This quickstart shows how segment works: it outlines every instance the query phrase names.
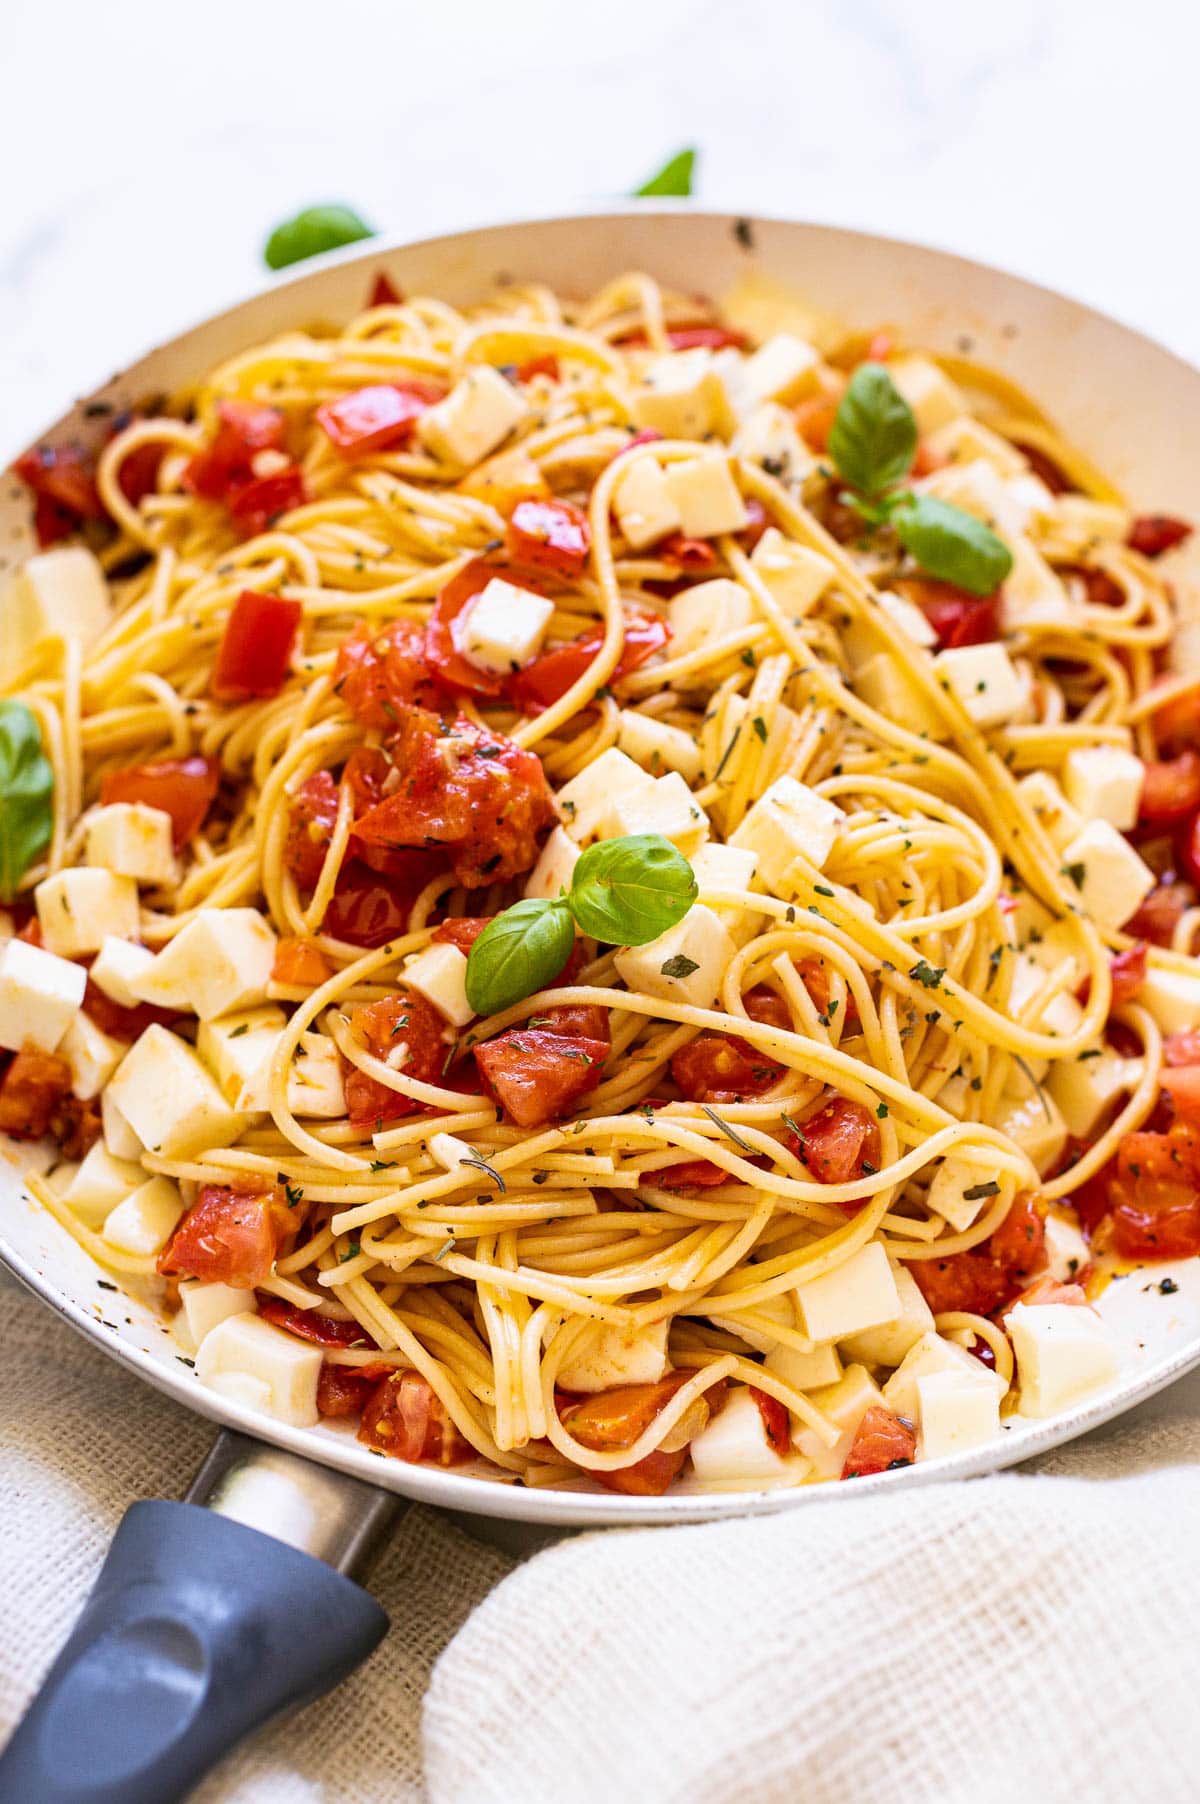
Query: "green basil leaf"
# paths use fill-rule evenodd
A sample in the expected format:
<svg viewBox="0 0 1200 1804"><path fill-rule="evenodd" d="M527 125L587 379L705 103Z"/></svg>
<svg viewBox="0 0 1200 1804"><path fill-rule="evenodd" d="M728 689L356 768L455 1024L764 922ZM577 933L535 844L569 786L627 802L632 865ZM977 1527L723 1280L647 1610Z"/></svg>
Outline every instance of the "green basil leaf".
<svg viewBox="0 0 1200 1804"><path fill-rule="evenodd" d="M350 207L334 203L306 208L273 229L264 249L264 259L270 269L277 270L319 254L375 235L375 231Z"/></svg>
<svg viewBox="0 0 1200 1804"><path fill-rule="evenodd" d="M42 749L41 735L35 715L21 702L8 700L0 702L0 901L9 902L15 894L19 880L48 846L52 834L54 781L53 770Z"/></svg>
<svg viewBox="0 0 1200 1804"><path fill-rule="evenodd" d="M974 516L938 498L926 495L907 494L891 514L891 522L901 543L928 575L954 584L978 596L991 595L1010 572L1013 561L1008 547L988 526Z"/></svg>
<svg viewBox="0 0 1200 1804"><path fill-rule="evenodd" d="M692 193L692 182L697 152L693 148L685 148L672 157L660 170L645 183L634 191L635 197L690 197Z"/></svg>
<svg viewBox="0 0 1200 1804"><path fill-rule="evenodd" d="M476 1014L487 1015L503 1010L547 985L557 976L571 955L576 930L564 898L552 900L528 898L512 906L493 919L470 948L465 981L467 999Z"/></svg>
<svg viewBox="0 0 1200 1804"><path fill-rule="evenodd" d="M916 453L918 434L914 414L882 363L866 362L857 367L841 400L826 446L844 481L864 496L875 497L907 475Z"/></svg>
<svg viewBox="0 0 1200 1804"><path fill-rule="evenodd" d="M582 932L602 942L620 945L640 945L653 940L684 917L699 893L692 867L672 843L659 835L646 833L600 842L585 850L575 867L568 903Z"/></svg>

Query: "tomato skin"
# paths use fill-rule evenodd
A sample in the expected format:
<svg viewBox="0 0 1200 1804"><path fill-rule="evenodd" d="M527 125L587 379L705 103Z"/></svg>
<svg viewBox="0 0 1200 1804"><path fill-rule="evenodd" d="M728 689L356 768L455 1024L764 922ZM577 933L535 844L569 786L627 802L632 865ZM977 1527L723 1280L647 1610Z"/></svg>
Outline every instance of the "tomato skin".
<svg viewBox="0 0 1200 1804"><path fill-rule="evenodd" d="M686 1446L670 1453L657 1449L631 1466L610 1471L589 1471L589 1475L605 1488L620 1494L643 1496L660 1496L666 1492L682 1470L688 1456Z"/></svg>
<svg viewBox="0 0 1200 1804"><path fill-rule="evenodd" d="M598 1086L609 1050L608 1041L538 1028L512 1029L474 1048L474 1058L487 1093L504 1108L509 1120L522 1127L539 1126L570 1113L583 1096Z"/></svg>
<svg viewBox="0 0 1200 1804"><path fill-rule="evenodd" d="M113 1001L89 977L82 1008L101 1031L132 1044L151 1023L168 1024L176 1019L175 1012L144 1003L132 1008L125 1007Z"/></svg>
<svg viewBox="0 0 1200 1804"><path fill-rule="evenodd" d="M687 1371L676 1371L655 1382L620 1385L579 1398L556 1392L556 1405L560 1421L576 1441L594 1451L612 1451L632 1447L671 1399L693 1374Z"/></svg>
<svg viewBox="0 0 1200 1804"><path fill-rule="evenodd" d="M1139 825L1151 827L1174 826L1200 809L1200 754L1189 747L1174 759L1146 763L1139 815Z"/></svg>
<svg viewBox="0 0 1200 1804"><path fill-rule="evenodd" d="M566 501L528 499L517 503L506 528L506 551L513 562L535 570L544 571L565 580L573 580L583 574L590 551L591 539L588 517L583 510Z"/></svg>
<svg viewBox="0 0 1200 1804"><path fill-rule="evenodd" d="M11 1060L0 1084L0 1131L18 1139L39 1140L47 1133L56 1112L71 1092L73 1074L67 1061L27 1043Z"/></svg>
<svg viewBox="0 0 1200 1804"><path fill-rule="evenodd" d="M838 1095L803 1126L802 1135L790 1134L788 1144L816 1182L840 1184L862 1177L867 1163L879 1168L879 1132L869 1112L861 1105ZM862 1204L850 1204L855 1213Z"/></svg>
<svg viewBox="0 0 1200 1804"><path fill-rule="evenodd" d="M278 941L271 975L272 981L287 985L316 988L332 975L332 968L319 948L309 940L294 936L282 936Z"/></svg>
<svg viewBox="0 0 1200 1804"><path fill-rule="evenodd" d="M596 630L545 652L508 680L505 691L514 705L527 715L536 716L559 700L587 670L601 649L604 634ZM625 607L624 649L609 682L614 686L664 649L670 641L670 629L664 617Z"/></svg>
<svg viewBox="0 0 1200 1804"><path fill-rule="evenodd" d="M776 1081L782 1068L738 1039L722 1034L704 1032L676 1052L671 1059L671 1075L687 1100L705 1103L737 1102L762 1093Z"/></svg>
<svg viewBox="0 0 1200 1804"><path fill-rule="evenodd" d="M899 579L892 587L919 607L938 636L938 649L958 648L994 641L1000 637L999 618L999 590L987 597L979 597L950 583L927 578Z"/></svg>
<svg viewBox="0 0 1200 1804"><path fill-rule="evenodd" d="M1178 546L1191 536L1194 529L1190 524L1178 518L1161 514L1137 516L1132 523L1126 542L1129 547L1149 558L1153 559Z"/></svg>
<svg viewBox="0 0 1200 1804"><path fill-rule="evenodd" d="M1200 1126L1200 1063L1171 1066L1161 1073L1161 1089L1170 1097L1177 1115L1180 1119Z"/></svg>
<svg viewBox="0 0 1200 1804"><path fill-rule="evenodd" d="M287 677L291 653L302 614L301 603L268 593L242 590L232 608L217 653L209 688L214 700L225 703L274 697L280 691Z"/></svg>
<svg viewBox="0 0 1200 1804"><path fill-rule="evenodd" d="M1200 1124L1179 1118L1165 1132L1141 1130L1124 1136L1112 1161L1071 1198L1083 1226L1093 1233L1107 1214L1111 1218L1112 1246L1122 1258L1143 1261L1188 1257L1200 1252ZM1190 1069L1176 1066L1175 1073Z"/></svg>
<svg viewBox="0 0 1200 1804"><path fill-rule="evenodd" d="M1200 812L1198 812L1179 833L1176 842L1176 848L1179 861L1184 871L1193 884L1200 884Z"/></svg>
<svg viewBox="0 0 1200 1804"><path fill-rule="evenodd" d="M173 821L175 849L180 849L199 830L217 793L220 780L220 767L216 760L197 755L125 767L109 773L101 784L101 800L105 805L117 802L142 803L168 813Z"/></svg>
<svg viewBox="0 0 1200 1804"><path fill-rule="evenodd" d="M446 1467L462 1463L475 1457L473 1450L448 1415L442 1402L422 1374L407 1369L383 1380L366 1404L357 1439L381 1452L410 1463L425 1459Z"/></svg>
<svg viewBox="0 0 1200 1804"><path fill-rule="evenodd" d="M260 535L269 529L280 516L304 504L308 497L302 473L296 465L291 467L240 486L231 493L228 500L228 511L241 536L248 539Z"/></svg>
<svg viewBox="0 0 1200 1804"><path fill-rule="evenodd" d="M427 666L425 631L417 622L401 619L378 631L363 621L340 645L334 675L334 690L362 726L392 732L402 709L410 705L436 706L437 691Z"/></svg>
<svg viewBox="0 0 1200 1804"><path fill-rule="evenodd" d="M912 1465L916 1457L916 1432L912 1423L880 1405L872 1405L866 1411L857 1429L841 1475L843 1480L872 1475Z"/></svg>
<svg viewBox="0 0 1200 1804"><path fill-rule="evenodd" d="M265 1320L306 1342L327 1347L348 1348L358 1344L370 1344L369 1336L358 1322L340 1320L325 1316L313 1309L303 1309L277 1297L265 1295L257 1299L258 1312Z"/></svg>
<svg viewBox="0 0 1200 1804"><path fill-rule="evenodd" d="M991 1257L1016 1280L1024 1280L1037 1271L1044 1263L1045 1228L1043 1219L1029 1197L1017 1197L1003 1221L990 1237L986 1244Z"/></svg>
<svg viewBox="0 0 1200 1804"><path fill-rule="evenodd" d="M392 995L354 1009L350 1018L351 1031L358 1042L384 1063L400 1044L408 1045L409 1058L397 1069L405 1076L426 1084L438 1084L447 1049L442 1016L423 996L404 988ZM355 1129L378 1129L378 1125L422 1112L425 1105L377 1081L348 1063L344 1075L348 1119Z"/></svg>
<svg viewBox="0 0 1200 1804"><path fill-rule="evenodd" d="M1164 1060L1167 1068L1182 1067L1200 1063L1200 1027L1180 1031L1165 1037L1163 1042Z"/></svg>
<svg viewBox="0 0 1200 1804"><path fill-rule="evenodd" d="M449 919L439 924L433 931L432 938L434 942L451 944L467 955L475 941L494 917L461 917Z"/></svg>
<svg viewBox="0 0 1200 1804"><path fill-rule="evenodd" d="M736 1181L729 1173L709 1160L699 1159L684 1162L666 1167L650 1175L648 1181L658 1187L670 1190L678 1189L709 1188Z"/></svg>
<svg viewBox="0 0 1200 1804"><path fill-rule="evenodd" d="M749 1392L759 1410L766 1440L771 1449L782 1457L790 1453L790 1417L786 1406L779 1400L754 1386L748 1386Z"/></svg>
<svg viewBox="0 0 1200 1804"><path fill-rule="evenodd" d="M262 450L281 450L284 440L285 422L282 414L274 408L235 400L222 400L218 405L218 427L210 446L190 461L183 474L182 483L186 491L204 499L223 502L234 488L254 482L253 458Z"/></svg>
<svg viewBox="0 0 1200 1804"><path fill-rule="evenodd" d="M185 1214L158 1260L156 1269L160 1275L186 1275L243 1289L256 1289L271 1273L281 1241L292 1229L295 1223L278 1186L265 1193L242 1191L229 1186L203 1185L192 1208Z"/></svg>
<svg viewBox="0 0 1200 1804"><path fill-rule="evenodd" d="M80 522L104 518L104 509L95 485L93 460L80 445L65 444L60 446L39 445L17 459L12 468L35 496L35 529L39 548L45 549L75 531Z"/></svg>
<svg viewBox="0 0 1200 1804"><path fill-rule="evenodd" d="M1017 1301L1024 1306L1088 1306L1088 1298L1083 1286L1077 1283L1064 1283L1053 1278L1049 1273L1044 1273L1027 1289L1022 1291Z"/></svg>
<svg viewBox="0 0 1200 1804"><path fill-rule="evenodd" d="M367 455L408 441L420 416L444 397L444 390L433 384L414 379L390 384L369 385L321 405L316 411L316 420L335 449L345 458Z"/></svg>

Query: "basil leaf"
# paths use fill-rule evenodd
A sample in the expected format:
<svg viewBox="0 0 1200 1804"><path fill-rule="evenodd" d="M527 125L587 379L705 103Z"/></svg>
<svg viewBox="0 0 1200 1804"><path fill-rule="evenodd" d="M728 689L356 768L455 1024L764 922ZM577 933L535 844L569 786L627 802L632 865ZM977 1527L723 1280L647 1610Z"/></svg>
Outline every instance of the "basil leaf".
<svg viewBox="0 0 1200 1804"><path fill-rule="evenodd" d="M697 152L693 148L685 148L672 157L660 170L645 183L634 191L635 197L690 197L692 193L692 180Z"/></svg>
<svg viewBox="0 0 1200 1804"><path fill-rule="evenodd" d="M604 943L639 946L656 938L684 917L699 893L693 869L676 847L660 835L644 834L600 842L585 850L575 867L568 904L582 932Z"/></svg>
<svg viewBox="0 0 1200 1804"><path fill-rule="evenodd" d="M914 414L882 363L866 362L857 367L841 400L826 446L845 482L864 496L876 497L907 474L916 453L918 434Z"/></svg>
<svg viewBox="0 0 1200 1804"><path fill-rule="evenodd" d="M1013 561L1009 549L989 527L974 516L938 498L910 493L891 512L891 522L901 543L927 574L954 584L978 596L991 595L1010 572Z"/></svg>
<svg viewBox="0 0 1200 1804"><path fill-rule="evenodd" d="M553 981L566 963L574 945L575 928L565 899L524 899L495 917L474 942L469 952L465 982L467 999L476 1014L487 1015L505 1009Z"/></svg>
<svg viewBox="0 0 1200 1804"><path fill-rule="evenodd" d="M54 781L53 770L42 749L41 735L35 715L21 702L8 700L0 702L0 901L9 902L15 894L20 878L48 846L52 834Z"/></svg>
<svg viewBox="0 0 1200 1804"><path fill-rule="evenodd" d="M322 253L375 235L375 231L350 207L334 203L306 208L273 229L264 249L264 259L270 269L277 270Z"/></svg>

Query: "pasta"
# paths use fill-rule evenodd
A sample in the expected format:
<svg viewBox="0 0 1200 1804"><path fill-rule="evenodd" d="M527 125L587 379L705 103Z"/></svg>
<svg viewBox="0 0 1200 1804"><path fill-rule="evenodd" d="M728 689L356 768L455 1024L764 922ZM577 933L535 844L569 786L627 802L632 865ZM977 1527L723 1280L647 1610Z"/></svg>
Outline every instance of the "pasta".
<svg viewBox="0 0 1200 1804"><path fill-rule="evenodd" d="M91 1255L168 1311L204 1385L298 1425L345 1415L379 1454L483 1469L523 1485L755 1489L879 1472L981 1443L1014 1411L1050 1415L1115 1378L1118 1355L1090 1304L1104 1262L1200 1253L1200 966L1195 959L1200 693L1187 623L1158 562L1189 530L1159 515L1139 518L1010 382L962 359L935 359L883 332L812 345L786 330L755 346L715 310L630 273L582 303L535 286L507 289L467 311L383 289L344 327L289 331L113 429L97 455L62 445L21 460L43 541L10 598L0 723L9 743L10 936L0 954L0 1127L59 1140L60 1162L29 1188Z"/></svg>

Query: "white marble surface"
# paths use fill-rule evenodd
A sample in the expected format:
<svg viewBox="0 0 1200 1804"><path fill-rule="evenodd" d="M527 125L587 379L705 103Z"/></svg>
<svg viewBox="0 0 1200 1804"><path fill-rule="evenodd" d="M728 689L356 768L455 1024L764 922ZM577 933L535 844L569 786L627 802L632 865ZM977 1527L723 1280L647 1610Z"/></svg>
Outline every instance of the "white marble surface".
<svg viewBox="0 0 1200 1804"><path fill-rule="evenodd" d="M209 0L201 10L164 6L161 0L5 0L0 7L0 169L0 443L13 449L113 366L264 279L258 248L275 220L314 199L345 198L382 227L420 234L485 218L564 208L626 191L683 143L701 146L700 199L713 204L790 213L913 236L1010 266L1110 309L1193 356L1200 356L1200 324L1190 291L1198 262L1189 210L1200 17L1180 0L990 0L610 0L604 9L578 0L456 0L420 10L397 0Z"/></svg>

